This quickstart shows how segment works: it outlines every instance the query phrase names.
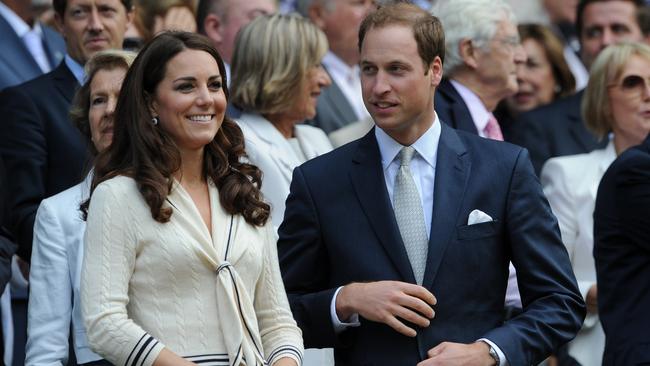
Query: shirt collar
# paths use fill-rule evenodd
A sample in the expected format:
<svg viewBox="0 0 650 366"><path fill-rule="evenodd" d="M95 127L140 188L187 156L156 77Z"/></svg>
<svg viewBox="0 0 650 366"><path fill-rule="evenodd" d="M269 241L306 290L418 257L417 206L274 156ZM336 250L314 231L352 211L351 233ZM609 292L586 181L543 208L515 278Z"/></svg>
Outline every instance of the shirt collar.
<svg viewBox="0 0 650 366"><path fill-rule="evenodd" d="M84 67L69 56L70 55L66 53L64 61L66 65L72 73L80 85L83 85L85 82L85 74Z"/></svg>
<svg viewBox="0 0 650 366"><path fill-rule="evenodd" d="M464 85L452 79L450 79L451 84L453 85L467 106L475 126L480 134L485 129L491 114L477 95L471 90Z"/></svg>
<svg viewBox="0 0 650 366"><path fill-rule="evenodd" d="M333 73L341 74L346 76L346 78L351 77L349 76L355 77L358 73L358 64L351 67L348 65L340 58L330 51L328 51L323 58L321 62L324 65L328 72Z"/></svg>
<svg viewBox="0 0 650 366"><path fill-rule="evenodd" d="M27 33L33 30L38 34L41 35L42 31L40 26L38 22L35 22L33 28L31 27L21 18L8 7L4 3L0 2L0 15L7 21L10 26L14 31L18 37L22 39L25 35Z"/></svg>
<svg viewBox="0 0 650 366"><path fill-rule="evenodd" d="M431 167L435 168L439 141L441 134L441 125L436 113L435 118L431 127L411 145L416 151ZM375 136L377 140L381 157L383 170L386 170L396 157L404 146L396 141L380 128L375 128Z"/></svg>

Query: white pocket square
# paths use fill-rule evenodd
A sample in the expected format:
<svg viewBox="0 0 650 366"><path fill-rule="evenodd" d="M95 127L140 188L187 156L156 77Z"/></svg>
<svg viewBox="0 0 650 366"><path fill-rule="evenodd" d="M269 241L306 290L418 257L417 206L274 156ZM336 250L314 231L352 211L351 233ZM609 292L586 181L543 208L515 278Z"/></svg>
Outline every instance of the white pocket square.
<svg viewBox="0 0 650 366"><path fill-rule="evenodd" d="M485 213L477 209L475 209L469 214L468 221L467 225L472 225L487 222L493 221L492 217L491 217Z"/></svg>

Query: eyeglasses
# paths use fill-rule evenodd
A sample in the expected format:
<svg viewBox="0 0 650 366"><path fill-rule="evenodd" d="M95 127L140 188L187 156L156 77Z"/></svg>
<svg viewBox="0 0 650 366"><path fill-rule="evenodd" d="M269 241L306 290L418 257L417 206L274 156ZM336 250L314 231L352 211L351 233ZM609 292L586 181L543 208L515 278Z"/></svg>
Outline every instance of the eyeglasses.
<svg viewBox="0 0 650 366"><path fill-rule="evenodd" d="M646 90L648 90L648 86L650 85L650 78L645 78L639 75L633 75L628 75L624 77L617 83L609 84L608 87L620 87L621 91L625 93L632 94L640 94Z"/></svg>

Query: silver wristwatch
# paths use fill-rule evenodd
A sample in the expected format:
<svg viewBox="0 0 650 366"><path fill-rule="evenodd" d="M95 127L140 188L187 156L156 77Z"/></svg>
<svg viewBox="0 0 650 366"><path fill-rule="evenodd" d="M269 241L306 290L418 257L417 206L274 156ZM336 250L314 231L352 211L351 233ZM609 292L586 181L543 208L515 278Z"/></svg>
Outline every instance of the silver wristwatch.
<svg viewBox="0 0 650 366"><path fill-rule="evenodd" d="M495 361L495 365L498 366L500 365L500 358L494 347L488 343L489 349L489 354L493 359Z"/></svg>

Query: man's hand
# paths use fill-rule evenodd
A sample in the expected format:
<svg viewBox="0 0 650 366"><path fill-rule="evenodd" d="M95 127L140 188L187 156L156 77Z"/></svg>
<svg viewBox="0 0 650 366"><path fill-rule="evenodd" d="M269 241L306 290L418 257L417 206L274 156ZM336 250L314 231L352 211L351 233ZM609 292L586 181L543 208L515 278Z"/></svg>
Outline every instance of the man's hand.
<svg viewBox="0 0 650 366"><path fill-rule="evenodd" d="M494 359L489 354L489 345L481 340L471 344L467 344L444 342L428 351L429 358L417 364L417 366L436 366L440 365L451 366L488 366L495 365Z"/></svg>
<svg viewBox="0 0 650 366"><path fill-rule="evenodd" d="M590 288L587 293L586 298L586 304L588 313L598 314L597 295L597 285L595 284L590 287Z"/></svg>
<svg viewBox="0 0 650 366"><path fill-rule="evenodd" d="M348 319L352 314L356 313L369 320L386 324L402 334L410 337L416 337L416 331L403 323L400 319L408 321L421 327L427 327L434 316L434 312L431 306L436 304L436 299L433 294L422 286L396 281L379 281L367 283L354 283L344 286L337 296L336 303L336 309L339 319Z"/></svg>

